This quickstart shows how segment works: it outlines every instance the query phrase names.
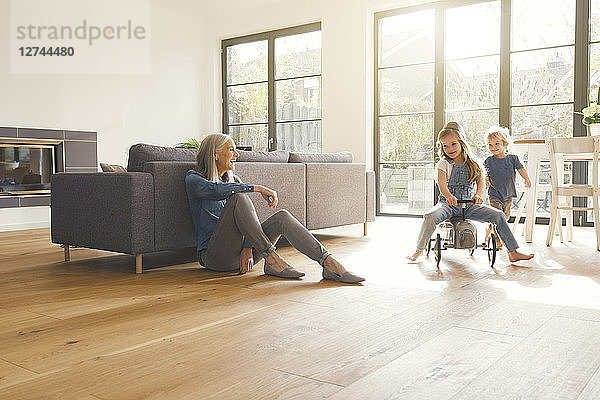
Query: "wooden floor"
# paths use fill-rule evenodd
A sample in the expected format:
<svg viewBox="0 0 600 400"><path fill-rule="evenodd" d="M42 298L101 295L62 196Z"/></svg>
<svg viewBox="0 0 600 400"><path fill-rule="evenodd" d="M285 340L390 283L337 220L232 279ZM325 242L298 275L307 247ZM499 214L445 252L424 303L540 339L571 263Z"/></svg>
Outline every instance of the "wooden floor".
<svg viewBox="0 0 600 400"><path fill-rule="evenodd" d="M600 253L595 250L592 228L575 228L575 242L545 247L546 226L536 227L533 245L522 248L536 252L535 260L510 266L503 252L494 271L487 266L487 255L480 249L472 257L462 250L445 251L441 273L436 272L433 256L418 263L408 263L404 257L412 249L421 220L408 218L378 218L365 238L359 225L324 231L319 237L345 264L368 279L364 285L351 286L321 281L319 266L287 246L280 252L307 276L301 281L286 281L262 275L262 262L249 275L217 274L198 267L192 251L158 253L144 257L145 274L134 275L134 257L87 249L73 249L70 262L64 263L62 248L50 243L48 229L0 233L0 399L477 399L599 399L600 391Z"/></svg>

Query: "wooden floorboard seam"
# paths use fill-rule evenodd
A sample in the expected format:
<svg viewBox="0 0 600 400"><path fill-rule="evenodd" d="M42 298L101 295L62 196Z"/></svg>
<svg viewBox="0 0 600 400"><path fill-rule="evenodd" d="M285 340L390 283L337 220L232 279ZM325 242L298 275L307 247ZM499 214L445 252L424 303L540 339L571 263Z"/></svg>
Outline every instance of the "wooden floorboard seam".
<svg viewBox="0 0 600 400"><path fill-rule="evenodd" d="M230 322L232 321L263 310L273 307L279 303L266 306L216 321L215 321L182 331L148 341L109 353L101 355L100 357L104 357L117 355L132 351L171 339L179 337L198 332L202 330Z"/></svg>
<svg viewBox="0 0 600 400"><path fill-rule="evenodd" d="M583 386L577 398L579 399L584 392L587 387L593 379L596 374L600 369L600 365L588 378L586 382Z"/></svg>
<svg viewBox="0 0 600 400"><path fill-rule="evenodd" d="M300 374L287 371L283 369L275 368L270 368L275 371L284 373L292 376L296 376L305 379L310 380L316 382L332 385L341 388L345 388L345 386L332 382L307 376Z"/></svg>
<svg viewBox="0 0 600 400"><path fill-rule="evenodd" d="M503 333L492 331L491 330L479 329L461 325L454 325L454 327L462 329L465 329L473 331L498 335L510 337L521 338L525 338L529 335L526 336L513 334Z"/></svg>
<svg viewBox="0 0 600 400"><path fill-rule="evenodd" d="M39 373L35 371L21 365L17 364L13 362L0 357L0 360L7 363L19 368L23 369L27 371L35 374L39 374Z"/></svg>
<svg viewBox="0 0 600 400"><path fill-rule="evenodd" d="M65 370L81 363L82 362L78 362L56 369L40 373L23 367L17 364L17 366L37 375L33 376L11 382L5 385L0 385L0 389L7 389L20 384L36 380L43 377L59 373ZM10 363L14 365L14 363Z"/></svg>

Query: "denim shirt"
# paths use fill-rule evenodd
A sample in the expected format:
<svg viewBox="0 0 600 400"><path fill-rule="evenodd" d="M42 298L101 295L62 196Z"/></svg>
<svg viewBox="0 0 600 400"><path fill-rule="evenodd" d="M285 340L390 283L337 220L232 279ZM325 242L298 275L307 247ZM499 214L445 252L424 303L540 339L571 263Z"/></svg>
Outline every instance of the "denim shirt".
<svg viewBox="0 0 600 400"><path fill-rule="evenodd" d="M216 182L208 180L197 171L191 170L186 173L185 180L190 209L195 229L197 246L198 251L206 249L209 241L213 233L219 218L228 198L233 194L241 192L254 192L254 185L235 182ZM245 243L243 247L251 247Z"/></svg>
<svg viewBox="0 0 600 400"><path fill-rule="evenodd" d="M454 164L448 181L448 188L451 194L459 200L465 200L472 199L476 191L476 182L468 182L469 174L466 164ZM439 201L446 202L446 198L440 192Z"/></svg>

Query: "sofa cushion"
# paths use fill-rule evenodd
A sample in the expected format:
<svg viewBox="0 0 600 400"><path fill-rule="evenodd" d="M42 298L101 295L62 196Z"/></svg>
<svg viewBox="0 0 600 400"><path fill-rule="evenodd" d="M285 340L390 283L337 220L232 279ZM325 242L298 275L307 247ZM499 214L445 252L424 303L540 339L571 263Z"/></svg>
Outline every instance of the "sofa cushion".
<svg viewBox="0 0 600 400"><path fill-rule="evenodd" d="M100 166L103 172L110 172L123 173L127 172L126 168L120 165L116 164L114 164L100 163Z"/></svg>
<svg viewBox="0 0 600 400"><path fill-rule="evenodd" d="M144 172L144 163L151 161L196 161L197 149L191 149L168 147L159 146L147 144L136 144L130 147L129 152L128 166L127 169L130 172Z"/></svg>
<svg viewBox="0 0 600 400"><path fill-rule="evenodd" d="M289 162L292 163L352 163L353 159L352 153L347 151L341 151L343 152L331 153L299 153L291 152L289 156Z"/></svg>
<svg viewBox="0 0 600 400"><path fill-rule="evenodd" d="M289 151L285 150L277 150L268 152L262 151L250 151L238 150L239 156L237 161L242 162L260 162L283 163L287 163L289 158Z"/></svg>

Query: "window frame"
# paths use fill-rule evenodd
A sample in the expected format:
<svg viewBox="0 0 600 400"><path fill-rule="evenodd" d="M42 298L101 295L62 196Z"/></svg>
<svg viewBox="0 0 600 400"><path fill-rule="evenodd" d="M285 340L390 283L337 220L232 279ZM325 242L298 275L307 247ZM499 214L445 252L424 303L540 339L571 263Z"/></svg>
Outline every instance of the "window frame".
<svg viewBox="0 0 600 400"><path fill-rule="evenodd" d="M247 123L229 124L228 100L228 88L234 86L241 86L242 84L227 85L227 48L231 46L259 41L267 41L267 99L267 132L268 136L267 141L268 151L273 151L277 149L277 127L276 90L275 85L276 81L285 80L318 77L322 79L322 68L320 74L311 74L300 76L289 77L278 79L275 78L275 39L283 37L312 32L321 31L321 22L317 22L307 24L248 35L227 39L221 40L221 64L222 80L221 84L222 90L222 127L223 133L228 133L231 126L257 125L261 123ZM320 118L308 118L282 122L299 122L322 121L322 113ZM249 82L244 84L260 83L265 83L265 81L259 81L255 82ZM321 85L321 99L322 97L322 83Z"/></svg>
<svg viewBox="0 0 600 400"><path fill-rule="evenodd" d="M373 78L374 89L373 116L373 156L376 181L376 215L412 217L422 217L417 214L382 213L380 209L381 185L380 169L382 164L389 164L380 160L380 127L379 120L381 116L379 96L381 89L379 85L379 72L383 69L379 65L380 20L399 15L432 9L435 10L436 20L434 70L433 82L434 92L434 117L433 121L434 151L434 165L439 159L437 144L437 134L443 128L446 109L445 104L445 31L445 10L452 8L490 2L496 0L445 0L432 3L423 4L378 12L374 14L373 35L374 41ZM587 105L589 80L589 46L590 42L589 31L590 0L575 0L574 84L573 107L574 111L580 110ZM511 20L512 0L500 0L500 40L499 125L512 127L511 115L513 107L511 93L511 54L521 53L535 49L511 51ZM581 122L582 116L578 114L573 114L573 136L587 136L586 128ZM582 165L574 165L573 175L574 183L586 182L587 178L587 166ZM439 193L436 186L433 202ZM589 225L583 216L582 225ZM541 223L548 218L538 218Z"/></svg>

